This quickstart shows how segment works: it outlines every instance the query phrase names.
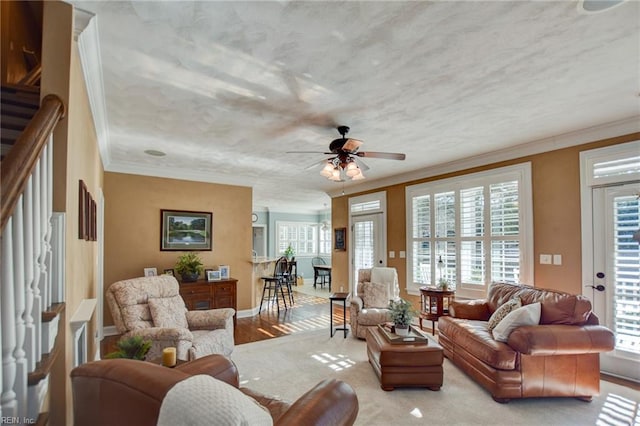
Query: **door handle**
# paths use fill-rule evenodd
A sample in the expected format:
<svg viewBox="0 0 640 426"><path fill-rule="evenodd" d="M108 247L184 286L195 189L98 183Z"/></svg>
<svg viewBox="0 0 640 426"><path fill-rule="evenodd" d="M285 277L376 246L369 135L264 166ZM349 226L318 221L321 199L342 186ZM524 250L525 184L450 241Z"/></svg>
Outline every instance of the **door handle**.
<svg viewBox="0 0 640 426"><path fill-rule="evenodd" d="M595 289L596 290L601 292L605 290L605 286L601 284L594 286L592 285L588 287L590 287Z"/></svg>

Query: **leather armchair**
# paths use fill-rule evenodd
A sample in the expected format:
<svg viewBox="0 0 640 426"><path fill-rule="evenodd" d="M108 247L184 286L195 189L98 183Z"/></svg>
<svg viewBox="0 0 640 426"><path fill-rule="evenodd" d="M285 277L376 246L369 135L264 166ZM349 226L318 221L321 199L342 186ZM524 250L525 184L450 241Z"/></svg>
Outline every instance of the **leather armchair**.
<svg viewBox="0 0 640 426"><path fill-rule="evenodd" d="M161 357L164 347L176 347L178 360L191 360L210 354L230 355L234 347L234 334L233 316L236 310L229 308L192 311L187 311L184 301L179 293L179 284L174 277L167 275L136 278L113 283L106 292L106 299L116 327L122 337L139 336L152 341L152 346L147 355L147 360Z"/></svg>
<svg viewBox="0 0 640 426"><path fill-rule="evenodd" d="M135 426L156 425L163 400L168 391L177 383L193 375L205 374L228 383L254 399L269 411L275 425L351 425L355 422L358 411L358 401L354 390L346 383L333 379L321 381L292 404L245 388L239 388L239 376L235 364L229 359L221 355L210 355L170 368L146 362L127 359L112 359L90 362L74 368L71 373L74 421L75 426L95 426L108 425Z"/></svg>

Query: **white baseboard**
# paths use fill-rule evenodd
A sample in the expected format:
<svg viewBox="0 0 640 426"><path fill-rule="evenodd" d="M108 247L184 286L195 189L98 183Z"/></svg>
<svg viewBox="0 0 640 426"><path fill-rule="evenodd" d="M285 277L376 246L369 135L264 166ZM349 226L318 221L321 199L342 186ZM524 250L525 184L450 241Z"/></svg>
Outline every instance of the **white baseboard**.
<svg viewBox="0 0 640 426"><path fill-rule="evenodd" d="M119 335L120 334L117 330L115 326L105 326L103 329L103 335L104 337L109 336Z"/></svg>

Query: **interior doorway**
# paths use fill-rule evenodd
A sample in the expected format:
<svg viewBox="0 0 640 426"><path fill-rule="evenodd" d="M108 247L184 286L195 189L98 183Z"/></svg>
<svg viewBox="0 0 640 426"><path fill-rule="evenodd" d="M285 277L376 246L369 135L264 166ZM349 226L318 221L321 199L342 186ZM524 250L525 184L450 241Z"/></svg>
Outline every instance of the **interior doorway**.
<svg viewBox="0 0 640 426"><path fill-rule="evenodd" d="M252 226L253 244L253 253L252 253L254 257L267 257L267 238L266 225L259 225L255 224Z"/></svg>

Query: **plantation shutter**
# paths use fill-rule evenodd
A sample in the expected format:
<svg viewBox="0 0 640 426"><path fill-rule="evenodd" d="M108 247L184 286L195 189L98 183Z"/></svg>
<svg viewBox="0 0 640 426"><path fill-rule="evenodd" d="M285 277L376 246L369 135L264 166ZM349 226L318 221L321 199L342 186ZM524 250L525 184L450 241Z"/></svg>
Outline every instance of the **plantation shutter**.
<svg viewBox="0 0 640 426"><path fill-rule="evenodd" d="M491 281L496 282L519 282L520 253L519 239L508 237L518 237L520 232L519 222L518 181L511 181L489 185L490 197L491 234L492 238L491 247Z"/></svg>
<svg viewBox="0 0 640 426"><path fill-rule="evenodd" d="M635 232L640 232L640 202L638 196L620 196L614 198L614 269L615 273L614 324L616 339L616 347L640 354L637 343L640 339L640 251L638 242L632 238Z"/></svg>
<svg viewBox="0 0 640 426"><path fill-rule="evenodd" d="M413 260L412 264L413 270L413 276L416 282L420 284L428 285L432 283L431 276L431 245L428 239L431 235L431 220L430 215L431 195L425 195L414 198L412 210L413 236Z"/></svg>

